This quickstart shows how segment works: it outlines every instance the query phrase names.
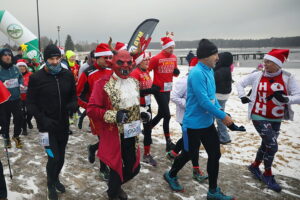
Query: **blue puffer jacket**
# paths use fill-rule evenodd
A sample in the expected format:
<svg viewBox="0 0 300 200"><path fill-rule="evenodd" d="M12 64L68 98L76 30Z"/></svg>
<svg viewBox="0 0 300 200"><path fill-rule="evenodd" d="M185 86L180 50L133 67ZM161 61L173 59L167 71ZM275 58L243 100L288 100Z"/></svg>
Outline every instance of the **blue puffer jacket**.
<svg viewBox="0 0 300 200"><path fill-rule="evenodd" d="M11 67L10 67L7 69L3 68L0 64L0 79L11 93L11 97L10 97L9 101L20 99L20 85L23 84L23 78L21 73L18 68L14 65Z"/></svg>
<svg viewBox="0 0 300 200"><path fill-rule="evenodd" d="M215 118L224 119L226 115L220 108L221 108L216 98L216 89L213 69L207 66L200 62L189 72L188 83L186 109L184 116L183 123L183 128L200 129L207 128L213 124Z"/></svg>

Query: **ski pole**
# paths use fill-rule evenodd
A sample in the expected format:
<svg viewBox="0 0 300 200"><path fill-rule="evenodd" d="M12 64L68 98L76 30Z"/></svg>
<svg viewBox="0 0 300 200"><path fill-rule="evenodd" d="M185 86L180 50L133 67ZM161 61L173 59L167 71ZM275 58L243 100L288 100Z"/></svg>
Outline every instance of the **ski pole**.
<svg viewBox="0 0 300 200"><path fill-rule="evenodd" d="M5 147L6 151L6 154L9 168L10 175L11 181L12 179L12 175L10 163L8 151L8 149L9 148Z"/></svg>

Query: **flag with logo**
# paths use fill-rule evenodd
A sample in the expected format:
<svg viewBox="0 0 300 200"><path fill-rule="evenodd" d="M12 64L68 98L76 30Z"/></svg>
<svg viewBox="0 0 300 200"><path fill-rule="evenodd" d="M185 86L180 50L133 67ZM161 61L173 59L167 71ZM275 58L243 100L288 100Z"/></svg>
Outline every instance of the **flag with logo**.
<svg viewBox="0 0 300 200"><path fill-rule="evenodd" d="M0 10L0 30L6 35L13 40L19 45L21 46L23 53L23 58L28 59L29 59L35 63L40 63L40 54L38 46L38 40L36 36L26 27L20 22L12 15L6 10Z"/></svg>

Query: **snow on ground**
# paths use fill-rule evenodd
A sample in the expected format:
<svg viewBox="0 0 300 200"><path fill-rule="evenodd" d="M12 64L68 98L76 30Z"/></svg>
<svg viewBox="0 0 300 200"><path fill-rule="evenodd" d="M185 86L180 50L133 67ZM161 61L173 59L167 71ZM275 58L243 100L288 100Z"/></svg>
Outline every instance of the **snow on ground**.
<svg viewBox="0 0 300 200"><path fill-rule="evenodd" d="M279 183L284 187L280 194L267 189L263 184L253 178L251 174L247 171L246 166L254 159L256 151L260 143L260 139L253 126L246 118L247 106L242 104L238 98L234 84L233 92L226 106L226 111L230 113L237 124L246 126L247 132L230 132L232 143L221 147L222 153L219 178L220 187L228 194L233 194L239 199L300 199L300 126L298 122L300 118L300 105L294 105L295 121L283 122L279 139L279 151L276 156L274 164L274 172ZM159 165L155 168L143 163L140 173L131 182L124 184L124 189L128 192L130 199L165 200L184 200L205 199L208 186L207 182L200 184L191 180L191 164L189 163L178 174L180 183L186 188L184 193L172 193L161 175L171 166L171 162L165 158L165 143L161 121L158 126L153 129L153 139L152 152ZM21 150L15 149L14 145L9 151L13 174L13 180L9 180L9 173L5 151L0 152L1 160L4 166L4 171L9 191L8 200L46 200L46 184L45 167L47 159L43 149L38 143L37 131L35 127L27 136L22 136L25 147ZM98 175L99 165L98 161L91 165L87 160L87 153L86 148L88 144L95 143L96 139L92 134L88 133L88 122L85 118L84 128L80 131L75 125L70 126L74 133L70 138L66 152L66 161L61 176L61 181L67 186L67 192L59 197L64 200L83 199L98 200L107 199L106 194L107 186ZM175 119L175 105L170 103L172 117L170 123L170 130L174 142L182 136L180 126ZM233 78L236 82L254 69L248 68L235 68ZM202 147L200 153L200 165L205 171L207 155ZM297 75L300 83L300 70L294 69L286 69ZM187 66L180 66L181 76L187 73ZM152 98L152 104L154 115L157 111L157 106L154 98ZM142 147L143 135L140 139Z"/></svg>

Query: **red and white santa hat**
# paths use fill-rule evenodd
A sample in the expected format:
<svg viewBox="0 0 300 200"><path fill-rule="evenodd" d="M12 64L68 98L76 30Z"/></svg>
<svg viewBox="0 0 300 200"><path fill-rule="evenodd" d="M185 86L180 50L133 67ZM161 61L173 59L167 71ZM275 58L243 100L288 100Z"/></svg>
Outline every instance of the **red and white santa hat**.
<svg viewBox="0 0 300 200"><path fill-rule="evenodd" d="M21 66L25 66L27 68L28 67L26 63L26 60L24 59L20 59L18 60L17 61L16 65L17 67Z"/></svg>
<svg viewBox="0 0 300 200"><path fill-rule="evenodd" d="M162 49L165 49L171 46L175 46L175 43L172 38L168 37L162 37L161 40L162 45Z"/></svg>
<svg viewBox="0 0 300 200"><path fill-rule="evenodd" d="M115 45L115 50L117 51L122 50L126 50L127 48L127 44L121 43L122 42L117 42Z"/></svg>
<svg viewBox="0 0 300 200"><path fill-rule="evenodd" d="M272 49L271 51L264 56L264 60L265 59L272 61L280 67L282 67L284 62L287 60L289 53L289 49Z"/></svg>
<svg viewBox="0 0 300 200"><path fill-rule="evenodd" d="M64 47L58 47L62 55L66 54L65 53L65 51Z"/></svg>
<svg viewBox="0 0 300 200"><path fill-rule="evenodd" d="M95 57L108 56L114 55L113 54L110 49L108 45L109 44L104 43L100 43L96 48L94 54Z"/></svg>
<svg viewBox="0 0 300 200"><path fill-rule="evenodd" d="M136 65L138 65L144 60L152 58L151 57L151 52L146 53L148 52L142 52L135 60Z"/></svg>

